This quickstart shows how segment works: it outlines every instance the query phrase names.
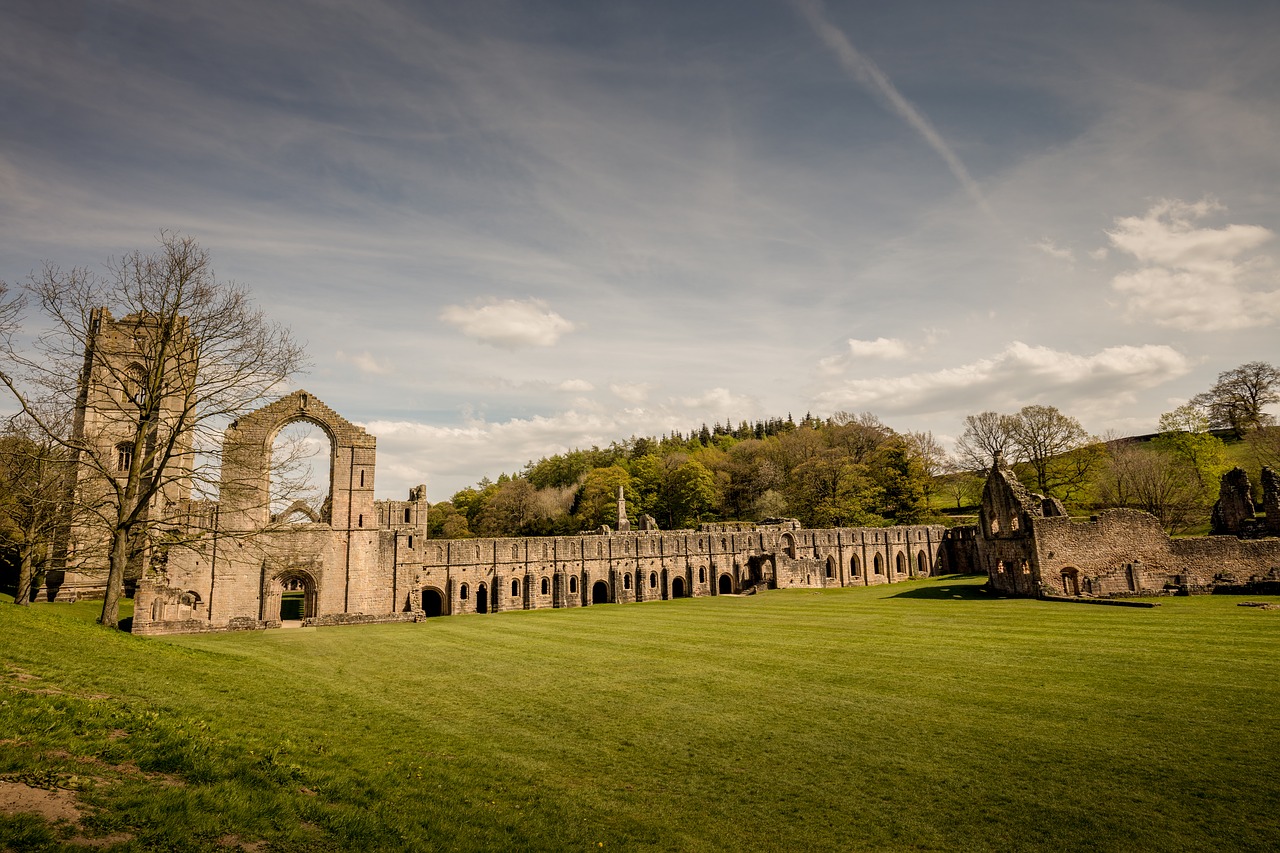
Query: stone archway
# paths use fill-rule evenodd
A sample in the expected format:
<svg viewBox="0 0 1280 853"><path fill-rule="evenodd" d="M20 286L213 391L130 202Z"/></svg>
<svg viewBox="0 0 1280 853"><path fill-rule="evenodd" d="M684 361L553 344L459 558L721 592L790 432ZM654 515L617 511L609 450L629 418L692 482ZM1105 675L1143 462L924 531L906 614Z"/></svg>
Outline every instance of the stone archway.
<svg viewBox="0 0 1280 853"><path fill-rule="evenodd" d="M1063 589L1065 595L1075 597L1080 595L1079 572L1075 567L1067 567L1061 570L1061 577Z"/></svg>
<svg viewBox="0 0 1280 853"><path fill-rule="evenodd" d="M475 612L481 614L487 614L489 611L489 597L487 585L481 582L476 589L476 599Z"/></svg>
<svg viewBox="0 0 1280 853"><path fill-rule="evenodd" d="M421 602L424 615L429 618L436 617L444 615L444 597L440 590L428 587L421 590Z"/></svg>
<svg viewBox="0 0 1280 853"><path fill-rule="evenodd" d="M262 618L267 621L298 624L317 615L318 592L315 580L310 573L301 569L294 568L285 570L276 575L269 581L263 597Z"/></svg>
<svg viewBox="0 0 1280 853"><path fill-rule="evenodd" d="M718 590L719 594L733 594L733 584L731 576L727 574L720 574L718 581Z"/></svg>
<svg viewBox="0 0 1280 853"><path fill-rule="evenodd" d="M602 580L594 583L591 589L591 604L600 604L609 603L609 587L607 582Z"/></svg>
<svg viewBox="0 0 1280 853"><path fill-rule="evenodd" d="M682 577L674 577L671 581L671 598L679 598L686 597L685 582Z"/></svg>

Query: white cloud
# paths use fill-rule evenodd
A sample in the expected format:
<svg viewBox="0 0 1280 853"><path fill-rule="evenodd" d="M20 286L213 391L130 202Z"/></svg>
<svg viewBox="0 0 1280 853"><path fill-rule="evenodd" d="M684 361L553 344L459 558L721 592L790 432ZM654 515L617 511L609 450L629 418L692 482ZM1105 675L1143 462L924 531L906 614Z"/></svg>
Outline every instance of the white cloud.
<svg viewBox="0 0 1280 853"><path fill-rule="evenodd" d="M557 385L557 389L562 391L581 392L588 392L594 390L594 386L590 382L580 379L569 379L563 381Z"/></svg>
<svg viewBox="0 0 1280 853"><path fill-rule="evenodd" d="M573 324L549 308L544 301L532 298L525 300L500 300L482 301L465 306L449 305L440 312L440 319L458 329L467 336L494 346L511 349L527 346L553 346L564 333L574 330Z"/></svg>
<svg viewBox="0 0 1280 853"><path fill-rule="evenodd" d="M908 353L908 347L901 339L880 337L874 340L868 340L848 339L849 354L855 358L870 358L887 359L904 358Z"/></svg>
<svg viewBox="0 0 1280 853"><path fill-rule="evenodd" d="M1017 408L1032 402L1042 401L1065 407L1073 403L1086 407L1105 406L1132 399L1136 390L1149 388L1189 372L1191 361L1171 347L1160 345L1110 347L1084 356L1015 341L995 356L936 371L915 373L904 376L849 380L816 396L816 403L828 410L870 410L888 413L929 413L997 408Z"/></svg>
<svg viewBox="0 0 1280 853"><path fill-rule="evenodd" d="M1069 249L1060 247L1051 239L1046 237L1032 245L1047 255L1053 258L1069 262L1074 262L1074 253Z"/></svg>
<svg viewBox="0 0 1280 853"><path fill-rule="evenodd" d="M339 349L335 354L336 359L340 362L352 364L363 373L373 375L384 375L390 373L390 366L380 362L368 351L348 355Z"/></svg>
<svg viewBox="0 0 1280 853"><path fill-rule="evenodd" d="M610 385L610 390L619 398L630 403L641 403L647 399L654 386L650 383L615 383Z"/></svg>
<svg viewBox="0 0 1280 853"><path fill-rule="evenodd" d="M1109 251L1107 247L1099 247L1089 251L1088 255L1092 260L1099 261L1105 260L1109 256Z"/></svg>
<svg viewBox="0 0 1280 853"><path fill-rule="evenodd" d="M1226 208L1211 199L1190 203L1174 199L1157 201L1142 217L1119 217L1108 234L1113 247L1134 257L1142 266L1118 275L1111 281L1114 289L1125 296L1127 313L1130 320L1148 319L1160 325L1186 330L1217 331L1268 325L1280 318L1280 289L1268 290L1256 289L1257 284L1277 282L1269 257L1245 255L1276 237L1275 233L1262 226L1231 224L1221 228L1199 227L1194 223Z"/></svg>
<svg viewBox="0 0 1280 853"><path fill-rule="evenodd" d="M843 373L860 362L870 359L890 360L906 358L912 350L902 339L880 337L874 340L847 339L847 352L838 355L830 356L820 359L818 365L819 372L825 375L837 375ZM926 340L930 342L936 339L935 333L926 331Z"/></svg>
<svg viewBox="0 0 1280 853"><path fill-rule="evenodd" d="M689 409L696 409L704 412L721 413L729 417L741 417L746 412L753 412L759 410L759 404L752 397L733 393L728 388L718 387L709 390L697 396L681 398L680 403Z"/></svg>

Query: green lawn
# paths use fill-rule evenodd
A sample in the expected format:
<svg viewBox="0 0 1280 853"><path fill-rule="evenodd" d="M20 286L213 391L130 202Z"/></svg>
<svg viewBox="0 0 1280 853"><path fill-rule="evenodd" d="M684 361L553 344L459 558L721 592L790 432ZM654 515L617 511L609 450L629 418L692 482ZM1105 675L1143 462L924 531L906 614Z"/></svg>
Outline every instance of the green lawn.
<svg viewBox="0 0 1280 853"><path fill-rule="evenodd" d="M870 589L806 591L438 619L416 624L145 639L97 628L92 605L0 607L0 778L78 788L95 811L84 832L132 836L119 849L208 850L245 845L255 849L1064 850L1272 850L1280 837L1280 612L1241 607L1233 597L1174 598L1151 610L996 599L972 579L944 578ZM16 849L56 849L60 831L29 817L0 818L0 839Z"/></svg>

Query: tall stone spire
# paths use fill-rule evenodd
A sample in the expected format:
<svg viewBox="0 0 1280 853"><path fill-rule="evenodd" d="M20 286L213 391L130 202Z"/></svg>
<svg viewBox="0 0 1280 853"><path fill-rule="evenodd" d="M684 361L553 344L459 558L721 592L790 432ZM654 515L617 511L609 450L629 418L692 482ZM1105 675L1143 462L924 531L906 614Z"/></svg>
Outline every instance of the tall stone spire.
<svg viewBox="0 0 1280 853"><path fill-rule="evenodd" d="M617 528L618 532L624 532L629 531L630 526L626 513L626 505L623 486L618 486L617 501Z"/></svg>

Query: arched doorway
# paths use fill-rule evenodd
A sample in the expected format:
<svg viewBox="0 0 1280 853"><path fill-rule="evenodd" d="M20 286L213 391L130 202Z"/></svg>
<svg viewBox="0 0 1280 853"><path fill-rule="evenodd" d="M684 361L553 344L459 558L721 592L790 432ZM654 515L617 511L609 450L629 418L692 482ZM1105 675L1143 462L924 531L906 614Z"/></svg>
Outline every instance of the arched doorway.
<svg viewBox="0 0 1280 853"><path fill-rule="evenodd" d="M603 604L609 602L609 589L608 584L604 581L598 581L592 585L591 598L591 604Z"/></svg>
<svg viewBox="0 0 1280 853"><path fill-rule="evenodd" d="M427 617L437 617L443 615L444 609L444 602L443 595L437 590L433 588L424 588L421 593L423 614Z"/></svg>
<svg viewBox="0 0 1280 853"><path fill-rule="evenodd" d="M921 576L925 576L929 575L928 566L928 562L924 551L919 551L917 555L917 574Z"/></svg>
<svg viewBox="0 0 1280 853"><path fill-rule="evenodd" d="M733 590L733 585L731 576L727 574L720 574L718 582L718 592L721 594L732 594Z"/></svg>
<svg viewBox="0 0 1280 853"><path fill-rule="evenodd" d="M825 568L825 577L828 579L834 579L836 572L836 561L834 556L828 556Z"/></svg>
<svg viewBox="0 0 1280 853"><path fill-rule="evenodd" d="M685 597L685 584L684 579L680 577L672 578L671 585L671 598L678 598Z"/></svg>
<svg viewBox="0 0 1280 853"><path fill-rule="evenodd" d="M489 613L488 589L484 583L478 585L476 592L476 612L482 614Z"/></svg>
<svg viewBox="0 0 1280 853"><path fill-rule="evenodd" d="M908 574L909 563L904 553L898 553L895 560L895 570L897 574Z"/></svg>
<svg viewBox="0 0 1280 853"><path fill-rule="evenodd" d="M1073 567L1066 567L1061 572L1064 594L1070 596L1080 596L1079 577L1079 573L1077 569Z"/></svg>
<svg viewBox="0 0 1280 853"><path fill-rule="evenodd" d="M272 592L276 598L275 615L282 623L295 622L316 616L316 589L314 581L309 575L301 571L293 570L284 573L276 578Z"/></svg>

